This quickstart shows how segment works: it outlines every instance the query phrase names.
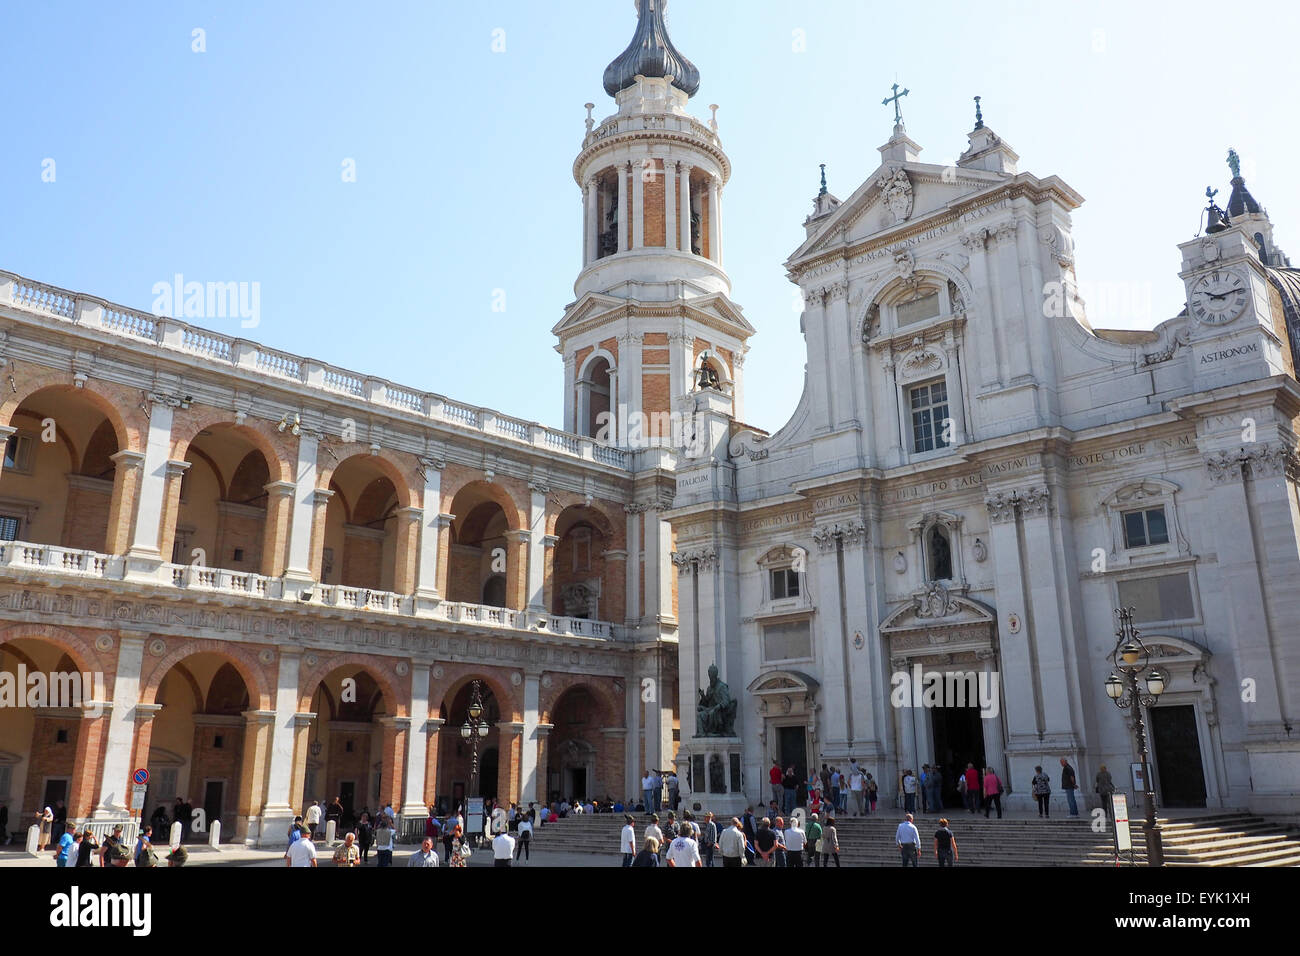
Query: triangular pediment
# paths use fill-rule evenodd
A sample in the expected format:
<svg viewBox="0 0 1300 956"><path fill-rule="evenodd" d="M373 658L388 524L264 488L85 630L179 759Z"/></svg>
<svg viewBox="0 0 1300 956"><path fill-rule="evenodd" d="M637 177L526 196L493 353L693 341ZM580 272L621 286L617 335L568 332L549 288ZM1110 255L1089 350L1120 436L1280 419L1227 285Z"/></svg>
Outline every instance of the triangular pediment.
<svg viewBox="0 0 1300 956"><path fill-rule="evenodd" d="M627 300L598 293L587 293L566 308L564 316L552 329L552 334L561 336L580 327L589 320L619 310L627 305Z"/></svg>
<svg viewBox="0 0 1300 956"><path fill-rule="evenodd" d="M814 693L820 686L819 682L812 676L802 672L789 670L779 670L764 673L755 678L746 688L750 694L771 694Z"/></svg>
<svg viewBox="0 0 1300 956"><path fill-rule="evenodd" d="M954 203L974 198L1009 181L1013 177L988 171L920 163L891 163L880 165L858 188L854 193L820 224L819 228L786 261L787 268L793 269L804 260L812 259L845 245L908 230L937 213L946 213Z"/></svg>
<svg viewBox="0 0 1300 956"><path fill-rule="evenodd" d="M912 600L893 611L882 624L880 629L882 633L897 633L911 631L931 631L937 628L969 627L975 625L990 627L996 625L996 614L992 609L980 602L965 596L940 584L934 584L914 594Z"/></svg>
<svg viewBox="0 0 1300 956"><path fill-rule="evenodd" d="M639 323L635 320L644 319L648 325L655 321L675 317L688 317L728 335L745 340L757 331L744 317L741 308L720 292L664 301L630 299L601 293L587 293L568 307L563 319L553 327L552 333L561 339L599 325L616 322L627 324L634 330Z"/></svg>

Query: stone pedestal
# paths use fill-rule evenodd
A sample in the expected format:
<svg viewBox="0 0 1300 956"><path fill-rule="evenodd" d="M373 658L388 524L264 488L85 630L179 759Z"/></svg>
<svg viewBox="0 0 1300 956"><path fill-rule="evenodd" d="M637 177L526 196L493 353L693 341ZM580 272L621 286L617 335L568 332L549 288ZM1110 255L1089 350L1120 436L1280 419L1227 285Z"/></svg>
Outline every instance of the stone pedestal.
<svg viewBox="0 0 1300 956"><path fill-rule="evenodd" d="M750 802L744 791L743 766L743 746L740 736L724 737L695 737L681 745L676 760L677 775L681 783L680 793L681 799L679 810L689 810L698 816L708 810L723 820L743 812Z"/></svg>

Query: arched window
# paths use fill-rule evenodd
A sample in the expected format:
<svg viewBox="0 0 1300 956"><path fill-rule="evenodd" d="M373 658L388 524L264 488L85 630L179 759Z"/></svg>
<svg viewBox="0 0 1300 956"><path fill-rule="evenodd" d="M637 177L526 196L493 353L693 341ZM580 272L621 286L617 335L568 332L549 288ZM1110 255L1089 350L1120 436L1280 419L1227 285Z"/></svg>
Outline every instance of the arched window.
<svg viewBox="0 0 1300 956"><path fill-rule="evenodd" d="M588 364L578 384L578 425L580 433L588 437L603 438L611 443L615 437L609 418L611 407L611 378L612 370L609 361L599 356Z"/></svg>
<svg viewBox="0 0 1300 956"><path fill-rule="evenodd" d="M939 524L933 524L927 534L926 547L928 581L932 582L952 579L953 573L951 542L947 529Z"/></svg>
<svg viewBox="0 0 1300 956"><path fill-rule="evenodd" d="M504 575L497 574L489 578L484 585L482 595L482 602L483 606L504 608L506 604L506 579Z"/></svg>

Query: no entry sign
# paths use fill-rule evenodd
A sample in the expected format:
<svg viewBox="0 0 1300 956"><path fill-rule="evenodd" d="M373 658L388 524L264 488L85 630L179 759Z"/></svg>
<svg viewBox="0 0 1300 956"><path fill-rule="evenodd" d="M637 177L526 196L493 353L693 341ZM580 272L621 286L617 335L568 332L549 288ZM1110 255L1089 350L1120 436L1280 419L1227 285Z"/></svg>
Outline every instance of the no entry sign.
<svg viewBox="0 0 1300 956"><path fill-rule="evenodd" d="M149 776L147 769L139 768L134 771L133 776L133 782L138 785L143 785L147 783Z"/></svg>

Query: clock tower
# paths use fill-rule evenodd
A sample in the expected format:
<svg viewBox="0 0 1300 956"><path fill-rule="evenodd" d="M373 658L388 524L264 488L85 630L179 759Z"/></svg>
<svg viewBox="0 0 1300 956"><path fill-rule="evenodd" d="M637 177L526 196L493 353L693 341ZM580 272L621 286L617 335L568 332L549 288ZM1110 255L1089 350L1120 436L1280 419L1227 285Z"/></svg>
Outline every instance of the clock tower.
<svg viewBox="0 0 1300 956"><path fill-rule="evenodd" d="M1186 285L1187 344L1193 349L1195 374L1201 388L1211 388L1265 378L1279 374L1295 374L1282 294L1273 275L1287 258L1273 245L1271 224L1263 210L1246 189L1235 151L1229 153L1233 189L1226 211L1213 201L1217 191L1208 189L1207 223L1204 235L1181 244L1182 268L1180 275Z"/></svg>

